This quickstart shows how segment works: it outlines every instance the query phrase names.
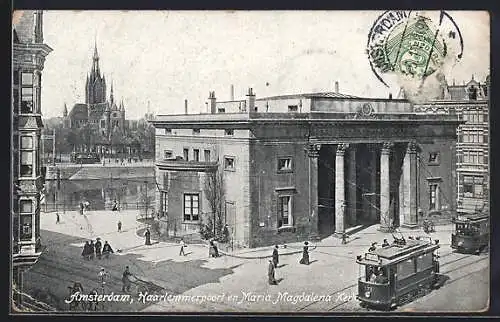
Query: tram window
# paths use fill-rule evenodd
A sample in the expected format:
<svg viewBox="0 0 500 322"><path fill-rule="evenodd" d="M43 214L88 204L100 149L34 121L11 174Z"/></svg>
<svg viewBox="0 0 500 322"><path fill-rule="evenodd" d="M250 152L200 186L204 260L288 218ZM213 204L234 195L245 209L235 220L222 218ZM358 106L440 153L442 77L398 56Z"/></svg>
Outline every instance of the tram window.
<svg viewBox="0 0 500 322"><path fill-rule="evenodd" d="M432 253L428 253L418 256L416 260L417 272L422 271L431 267L432 267Z"/></svg>
<svg viewBox="0 0 500 322"><path fill-rule="evenodd" d="M398 264L397 267L398 279L403 279L412 275L415 274L415 263L414 259L409 259Z"/></svg>

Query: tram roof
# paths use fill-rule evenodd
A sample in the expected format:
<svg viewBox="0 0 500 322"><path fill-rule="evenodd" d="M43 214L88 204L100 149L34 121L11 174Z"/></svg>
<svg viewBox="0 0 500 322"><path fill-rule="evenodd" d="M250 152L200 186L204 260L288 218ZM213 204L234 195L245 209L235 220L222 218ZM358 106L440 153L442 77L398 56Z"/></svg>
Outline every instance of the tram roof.
<svg viewBox="0 0 500 322"><path fill-rule="evenodd" d="M378 248L371 252L365 253L364 257L358 258L357 263L365 265L386 265L401 261L423 252L431 251L440 247L438 244L429 239L419 240L406 240L405 245L392 244L386 247Z"/></svg>
<svg viewBox="0 0 500 322"><path fill-rule="evenodd" d="M454 222L469 222L480 221L489 219L489 214L478 212L476 213L464 214L460 214L459 213L458 218L455 219Z"/></svg>

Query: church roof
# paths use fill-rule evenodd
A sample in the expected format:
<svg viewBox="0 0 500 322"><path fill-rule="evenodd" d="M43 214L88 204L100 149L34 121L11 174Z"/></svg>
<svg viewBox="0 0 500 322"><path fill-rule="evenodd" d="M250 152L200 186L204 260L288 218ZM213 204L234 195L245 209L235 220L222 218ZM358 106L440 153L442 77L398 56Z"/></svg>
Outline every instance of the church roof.
<svg viewBox="0 0 500 322"><path fill-rule="evenodd" d="M108 103L97 103L99 104L95 104L89 105L89 119L101 119L103 114L107 107Z"/></svg>
<svg viewBox="0 0 500 322"><path fill-rule="evenodd" d="M74 105L69 114L70 117L75 120L75 119L79 119L83 120L88 118L88 108L87 104L82 104L78 103Z"/></svg>

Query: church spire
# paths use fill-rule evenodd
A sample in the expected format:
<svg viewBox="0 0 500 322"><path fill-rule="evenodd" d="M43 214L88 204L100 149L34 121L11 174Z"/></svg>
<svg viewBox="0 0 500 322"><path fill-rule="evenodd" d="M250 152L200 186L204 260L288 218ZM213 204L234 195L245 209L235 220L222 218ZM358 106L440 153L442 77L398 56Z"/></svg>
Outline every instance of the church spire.
<svg viewBox="0 0 500 322"><path fill-rule="evenodd" d="M64 103L63 116L66 117L67 117L68 112L66 103Z"/></svg>
<svg viewBox="0 0 500 322"><path fill-rule="evenodd" d="M95 38L95 44L93 58L93 71L96 75L100 75L99 64L99 56L97 48L97 43Z"/></svg>
<svg viewBox="0 0 500 322"><path fill-rule="evenodd" d="M110 98L110 105L113 106L114 100L113 85L113 80L111 80Z"/></svg>

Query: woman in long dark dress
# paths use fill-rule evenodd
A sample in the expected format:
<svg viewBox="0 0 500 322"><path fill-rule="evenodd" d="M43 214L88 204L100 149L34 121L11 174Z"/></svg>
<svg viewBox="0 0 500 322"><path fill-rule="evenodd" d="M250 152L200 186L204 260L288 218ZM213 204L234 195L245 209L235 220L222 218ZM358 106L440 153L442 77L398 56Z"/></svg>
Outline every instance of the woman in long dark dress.
<svg viewBox="0 0 500 322"><path fill-rule="evenodd" d="M83 259L89 260L89 248L90 246L89 241L86 241L85 245L83 247L82 256L85 258Z"/></svg>
<svg viewBox="0 0 500 322"><path fill-rule="evenodd" d="M145 234L145 245L151 245L151 234L149 228L147 228Z"/></svg>
<svg viewBox="0 0 500 322"><path fill-rule="evenodd" d="M308 243L307 240L304 244L302 256L302 258L299 263L301 263L299 264L309 265L309 258L308 247Z"/></svg>
<svg viewBox="0 0 500 322"><path fill-rule="evenodd" d="M302 251L302 258L299 263L301 264L308 265L309 265L309 244L310 243L306 242L304 244L304 249Z"/></svg>

